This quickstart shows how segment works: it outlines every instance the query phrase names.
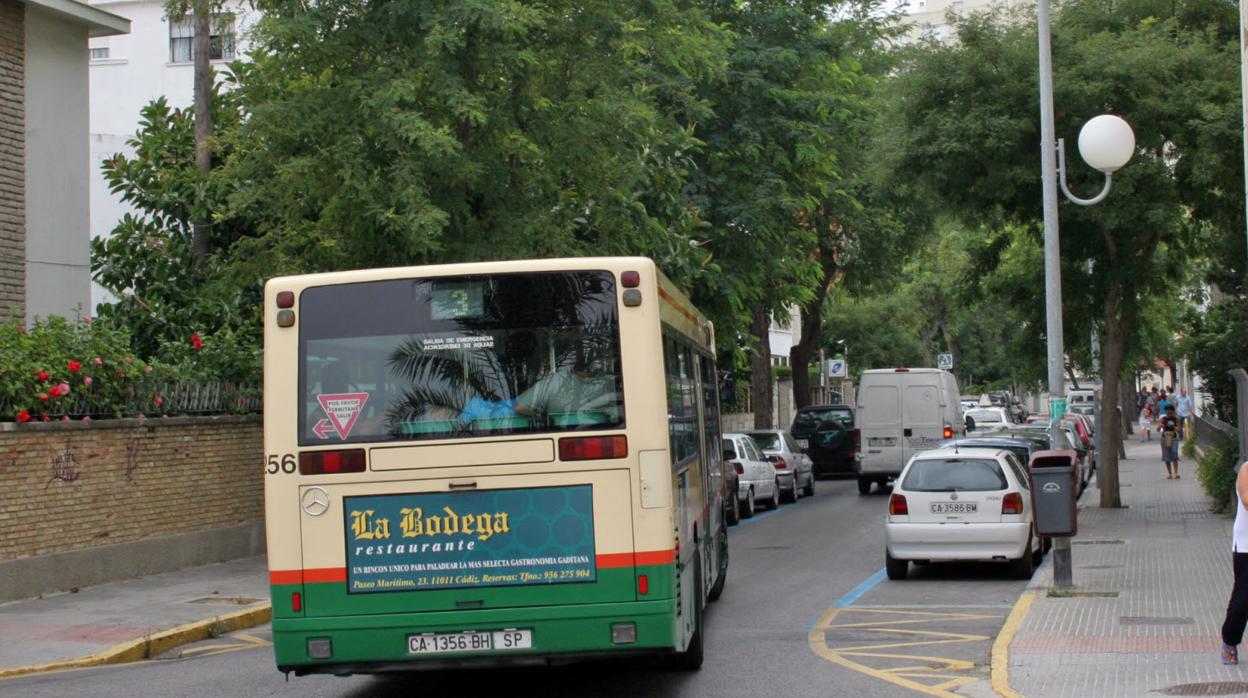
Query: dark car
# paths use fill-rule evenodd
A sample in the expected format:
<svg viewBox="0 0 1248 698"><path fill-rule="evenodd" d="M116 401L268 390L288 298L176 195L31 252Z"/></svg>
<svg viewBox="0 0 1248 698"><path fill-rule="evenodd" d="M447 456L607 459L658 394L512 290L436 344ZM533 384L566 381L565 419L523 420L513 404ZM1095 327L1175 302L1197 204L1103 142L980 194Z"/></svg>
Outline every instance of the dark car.
<svg viewBox="0 0 1248 698"><path fill-rule="evenodd" d="M799 409L789 431L813 462L813 470L817 478L836 474L851 475L855 473L855 462L859 445L853 407L839 405L812 405Z"/></svg>

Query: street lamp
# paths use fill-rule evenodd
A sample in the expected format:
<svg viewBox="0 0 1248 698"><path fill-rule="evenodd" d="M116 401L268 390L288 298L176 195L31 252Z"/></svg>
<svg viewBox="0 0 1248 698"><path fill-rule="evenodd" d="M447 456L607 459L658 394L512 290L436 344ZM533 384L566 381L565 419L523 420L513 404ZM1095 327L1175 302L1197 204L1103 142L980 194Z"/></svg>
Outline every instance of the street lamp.
<svg viewBox="0 0 1248 698"><path fill-rule="evenodd" d="M1101 202L1110 192L1113 173L1126 164L1134 153L1135 145L1134 133L1126 121L1115 115L1105 114L1096 117L1087 122L1081 130L1078 140L1079 152L1087 164L1105 174L1105 181L1102 191L1092 199L1082 199L1072 194L1067 186L1066 175L1064 139L1057 139L1058 177L1062 192L1068 200L1076 204L1088 206Z"/></svg>
<svg viewBox="0 0 1248 698"><path fill-rule="evenodd" d="M1113 173L1128 161L1134 149L1134 137L1125 121L1111 115L1098 116L1087 123L1079 135L1079 146L1086 163L1106 174L1106 182L1102 192L1092 199L1085 200L1072 196L1065 182L1064 144L1055 138L1052 77L1049 0L1038 0L1037 4L1043 204L1047 355L1051 438L1055 437L1057 424L1066 409L1064 382L1064 352L1057 189L1059 181L1063 192L1075 204L1091 205L1103 200L1108 193ZM1073 586L1069 537L1056 537L1053 546L1055 587Z"/></svg>

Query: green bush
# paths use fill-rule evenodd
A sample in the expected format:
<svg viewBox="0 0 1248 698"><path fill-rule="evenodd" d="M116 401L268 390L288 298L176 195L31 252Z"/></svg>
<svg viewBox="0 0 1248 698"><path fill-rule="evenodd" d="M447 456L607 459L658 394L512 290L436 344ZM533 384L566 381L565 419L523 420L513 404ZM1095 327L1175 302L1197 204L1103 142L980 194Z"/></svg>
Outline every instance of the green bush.
<svg viewBox="0 0 1248 698"><path fill-rule="evenodd" d="M1237 446L1228 446L1224 448L1213 447L1207 450L1198 463L1198 477L1207 494L1212 500L1212 510L1218 513L1225 513L1233 507L1235 499L1234 495L1236 475L1233 469L1237 460Z"/></svg>

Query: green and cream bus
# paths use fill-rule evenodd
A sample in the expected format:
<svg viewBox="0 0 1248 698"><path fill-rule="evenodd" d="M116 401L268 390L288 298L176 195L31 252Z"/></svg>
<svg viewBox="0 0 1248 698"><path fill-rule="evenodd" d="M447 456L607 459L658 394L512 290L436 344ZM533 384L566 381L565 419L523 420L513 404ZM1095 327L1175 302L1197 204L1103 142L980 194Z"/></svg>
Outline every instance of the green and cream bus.
<svg viewBox="0 0 1248 698"><path fill-rule="evenodd" d="M276 664L281 672L342 674L412 669L546 663L579 658L658 653L684 669L701 666L704 604L722 591L728 563L724 509L730 496L722 470L713 328L647 258L582 258L379 269L275 278L266 284L264 355L265 502Z"/></svg>

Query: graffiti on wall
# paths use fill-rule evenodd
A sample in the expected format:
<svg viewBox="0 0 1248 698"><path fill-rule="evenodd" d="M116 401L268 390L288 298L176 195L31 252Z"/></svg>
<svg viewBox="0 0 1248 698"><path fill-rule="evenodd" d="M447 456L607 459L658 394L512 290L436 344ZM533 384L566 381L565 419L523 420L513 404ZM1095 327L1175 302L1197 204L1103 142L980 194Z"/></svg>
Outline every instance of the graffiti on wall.
<svg viewBox="0 0 1248 698"><path fill-rule="evenodd" d="M77 459L72 451L72 443L67 440L65 450L51 458L51 477L45 485L45 492L53 482L60 481L66 483L71 483L81 478L81 473Z"/></svg>

